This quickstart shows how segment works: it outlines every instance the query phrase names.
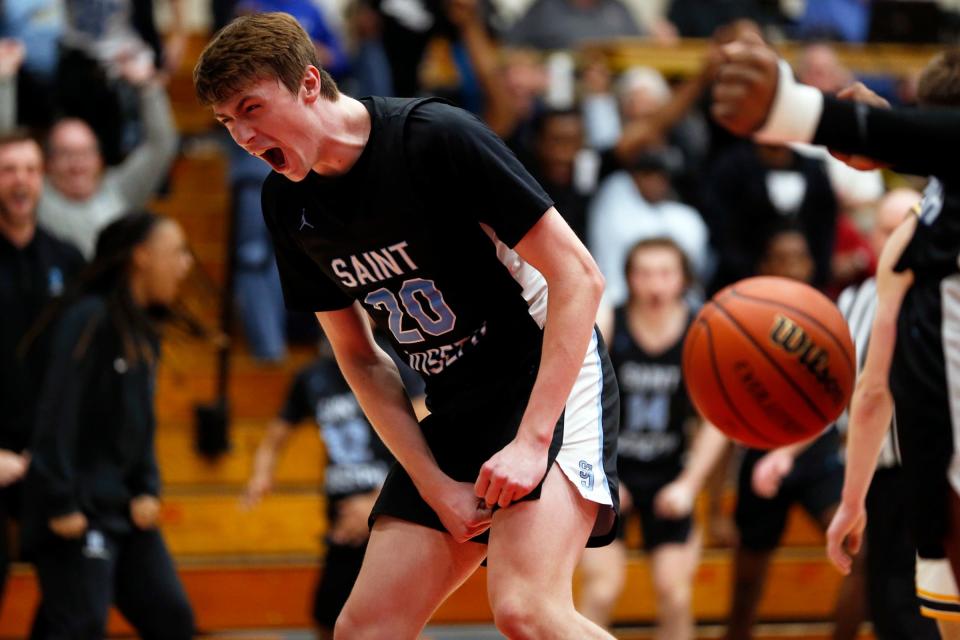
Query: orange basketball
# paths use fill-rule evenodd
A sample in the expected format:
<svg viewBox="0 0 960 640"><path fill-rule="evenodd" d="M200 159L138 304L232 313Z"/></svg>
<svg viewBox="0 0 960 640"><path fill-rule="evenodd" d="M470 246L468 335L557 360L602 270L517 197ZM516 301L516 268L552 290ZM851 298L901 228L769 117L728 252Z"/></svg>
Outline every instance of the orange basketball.
<svg viewBox="0 0 960 640"><path fill-rule="evenodd" d="M683 354L683 376L691 399L702 415L730 437L751 447L768 449L797 442L817 434L836 419L846 407L852 392L856 370L854 347L844 318L828 298L810 286L788 279L773 277L755 277L740 281L720 291L700 311L687 334Z"/></svg>

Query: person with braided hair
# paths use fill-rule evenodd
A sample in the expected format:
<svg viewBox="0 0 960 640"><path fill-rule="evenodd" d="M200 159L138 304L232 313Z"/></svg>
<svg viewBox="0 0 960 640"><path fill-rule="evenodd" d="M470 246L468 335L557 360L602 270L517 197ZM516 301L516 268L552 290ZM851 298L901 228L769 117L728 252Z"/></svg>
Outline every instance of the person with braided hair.
<svg viewBox="0 0 960 640"><path fill-rule="evenodd" d="M42 388L25 487L24 529L42 590L43 616L34 638L104 638L109 606L114 603L142 638L189 639L194 634L193 613L157 526L159 511L159 478L154 449L154 381L159 352L158 320L170 314L180 284L192 265L183 230L175 221L145 211L124 216L105 228L98 238L95 258L59 302L42 316L26 339L27 343L50 328L52 349Z"/></svg>

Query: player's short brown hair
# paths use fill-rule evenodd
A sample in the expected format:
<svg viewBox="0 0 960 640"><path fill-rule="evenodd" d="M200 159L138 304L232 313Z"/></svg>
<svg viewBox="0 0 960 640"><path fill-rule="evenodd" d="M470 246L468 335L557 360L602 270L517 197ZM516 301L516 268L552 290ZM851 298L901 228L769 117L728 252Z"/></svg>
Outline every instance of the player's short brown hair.
<svg viewBox="0 0 960 640"><path fill-rule="evenodd" d="M15 144L30 142L34 143L37 147L42 149L37 139L28 129L17 127L5 133L0 134L0 148Z"/></svg>
<svg viewBox="0 0 960 640"><path fill-rule="evenodd" d="M919 80L917 94L919 103L925 106L948 107L955 107L960 106L960 49L954 48L939 54L926 66Z"/></svg>
<svg viewBox="0 0 960 640"><path fill-rule="evenodd" d="M665 249L673 251L678 258L683 276L685 290L696 283L696 278L690 258L675 240L666 236L655 236L642 239L633 245L628 252L624 267L624 275L629 283L637 255L645 250L654 249Z"/></svg>
<svg viewBox="0 0 960 640"><path fill-rule="evenodd" d="M238 17L218 32L202 52L193 72L196 93L201 104L208 105L219 103L231 98L254 82L262 79L275 78L293 94L297 95L307 67L312 65L321 71L321 95L328 100L336 100L339 94L335 81L321 66L314 43L298 22L289 13L269 12Z"/></svg>

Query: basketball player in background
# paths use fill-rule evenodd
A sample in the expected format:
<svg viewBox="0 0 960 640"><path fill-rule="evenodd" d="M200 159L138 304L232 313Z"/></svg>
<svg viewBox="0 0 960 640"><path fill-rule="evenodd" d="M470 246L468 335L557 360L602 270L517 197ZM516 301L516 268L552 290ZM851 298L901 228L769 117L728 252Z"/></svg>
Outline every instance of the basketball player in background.
<svg viewBox="0 0 960 640"><path fill-rule="evenodd" d="M913 521L918 550L917 587L925 614L940 613L955 618L960 609L956 584L960 569L960 458L954 433L959 417L954 415L960 360L956 348L960 322L960 266L960 194L954 153L960 133L960 112L954 109L889 110L881 99L860 84L839 95L854 101L836 99L796 83L771 49L751 38L728 47L715 92L714 116L734 132L758 135L768 140L814 142L847 156L857 167L871 166L871 161L890 163L896 171L933 176L926 190L920 215L909 217L891 236L880 259L877 276L877 307L865 364L852 399L843 500L828 534L828 556L845 573L862 541L867 491L896 406L897 437L905 475L911 486ZM955 50L937 56L923 72L918 89L919 103L925 107L956 107L960 102L960 55ZM942 557L948 558L953 571L946 571Z"/></svg>
<svg viewBox="0 0 960 640"><path fill-rule="evenodd" d="M640 241L629 251L624 271L628 288L628 301L600 326L609 341L611 358L616 372L622 398L618 458L622 507L639 515L645 552L649 554L656 601L658 625L655 637L664 640L684 640L694 638L694 621L691 609L692 584L702 548L702 534L691 518L695 500L712 469L729 445L725 435L699 417L687 396L681 373L683 342L694 313L683 296L694 280L692 268L682 249L670 238L652 238ZM608 547L587 550L581 563L580 611L599 624L609 627L612 609L625 583L627 552L622 535ZM691 439L687 432L696 426L696 435Z"/></svg>
<svg viewBox="0 0 960 640"><path fill-rule="evenodd" d="M586 543L606 544L615 536L618 504L615 457L618 404L613 370L594 323L604 282L595 263L544 192L497 137L471 114L436 101L374 98L358 101L341 94L318 63L315 47L297 23L285 14L271 13L240 17L218 33L203 52L193 74L198 94L239 144L273 168L263 187L263 210L273 240L288 308L316 312L342 371L369 420L398 461L386 479L371 516L372 530L359 578L336 624L339 638L416 638L439 604L488 558L488 596L498 628L510 638L611 638L573 607L572 576ZM394 365L373 341L367 316L388 333L397 352L425 379L429 415L419 426Z"/></svg>
<svg viewBox="0 0 960 640"><path fill-rule="evenodd" d="M815 440L768 452L750 448L746 449L740 468L735 516L739 537L735 555L733 596L726 639L743 640L751 638L756 612L766 581L770 560L783 535L791 508L798 503L825 532L839 503L843 476L839 436L835 428L831 428ZM815 267L805 235L797 229L785 227L771 234L756 269L758 275L788 278L809 284L813 279ZM858 564L856 571L845 579L838 596L834 615L835 623L833 639L855 638L864 615L862 573Z"/></svg>
<svg viewBox="0 0 960 640"><path fill-rule="evenodd" d="M332 638L335 622L357 578L369 537L368 518L392 460L388 452L367 421L335 362L328 340L321 338L319 358L296 374L281 412L268 426L254 456L253 470L244 495L245 506L252 507L272 490L277 463L294 429L311 417L318 429L325 449L324 491L326 496L328 529L322 572L315 591L312 613L321 640ZM413 398L415 407L421 406L422 381L412 371L397 364L406 388Z"/></svg>

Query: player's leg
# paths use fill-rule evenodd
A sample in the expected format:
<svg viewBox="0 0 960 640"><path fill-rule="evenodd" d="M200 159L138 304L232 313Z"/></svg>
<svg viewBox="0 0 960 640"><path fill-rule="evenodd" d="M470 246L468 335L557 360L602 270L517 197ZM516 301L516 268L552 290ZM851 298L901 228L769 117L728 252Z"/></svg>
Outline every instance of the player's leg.
<svg viewBox="0 0 960 640"><path fill-rule="evenodd" d="M955 581L960 585L960 497L954 487L956 483L951 483L951 487L948 493L948 503L947 510L948 514L947 523L949 532L944 541L944 549L949 560L954 576Z"/></svg>
<svg viewBox="0 0 960 640"><path fill-rule="evenodd" d="M693 578L699 562L702 540L699 530L693 529L688 532L687 540L682 543L673 542L659 545L652 550L651 557L652 576L657 600L657 611L658 625L655 637L658 640L691 640L694 636L694 622L691 605Z"/></svg>
<svg viewBox="0 0 960 640"><path fill-rule="evenodd" d="M115 581L116 585L116 603L118 608L137 631L139 636L145 640L188 640L194 637L194 619L192 609L178 575L172 558L158 529L135 531L120 540Z"/></svg>
<svg viewBox="0 0 960 640"><path fill-rule="evenodd" d="M334 638L346 640L364 640L371 639L400 640L416 638L438 606L478 568L486 553L486 546L476 543L456 543L449 534L421 525L387 516L379 516L375 522L357 581L336 623Z"/></svg>
<svg viewBox="0 0 960 640"><path fill-rule="evenodd" d="M751 637L757 609L766 581L771 555L778 544L786 523L787 514L792 501L787 485L782 486L779 494L770 500L754 493L751 485L753 468L762 453L749 449L744 456L738 478L738 490L735 520L738 531L738 540L734 556L733 591L726 638L730 640L747 640Z"/></svg>
<svg viewBox="0 0 960 640"><path fill-rule="evenodd" d="M579 568L580 584L577 607L582 614L595 623L604 627L610 627L612 610L623 589L625 583L627 554L626 547L621 538L604 547L586 549L581 560Z"/></svg>
<svg viewBox="0 0 960 640"><path fill-rule="evenodd" d="M574 609L572 586L573 573L597 519L600 504L586 500L555 464L547 474L539 499L517 503L494 514L488 550L488 591L496 625L510 640L543 639L560 640L609 639L613 637Z"/></svg>
<svg viewBox="0 0 960 640"><path fill-rule="evenodd" d="M313 618L317 626L319 640L331 640L335 623L347 600L360 572L367 543L355 547L330 543L327 548L320 577L314 595Z"/></svg>

